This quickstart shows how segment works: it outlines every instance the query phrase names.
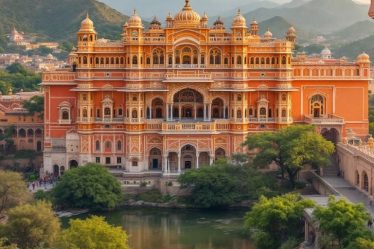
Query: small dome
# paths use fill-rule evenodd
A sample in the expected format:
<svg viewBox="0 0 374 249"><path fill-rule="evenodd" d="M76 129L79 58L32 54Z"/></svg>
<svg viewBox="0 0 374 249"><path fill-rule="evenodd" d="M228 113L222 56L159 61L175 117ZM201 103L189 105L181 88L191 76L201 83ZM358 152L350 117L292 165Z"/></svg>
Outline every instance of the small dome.
<svg viewBox="0 0 374 249"><path fill-rule="evenodd" d="M202 18L201 17L201 21L208 21L208 16L206 12L205 12Z"/></svg>
<svg viewBox="0 0 374 249"><path fill-rule="evenodd" d="M366 53L364 52L358 56L357 59L358 62L366 63L370 63L370 56Z"/></svg>
<svg viewBox="0 0 374 249"><path fill-rule="evenodd" d="M221 19L221 17L218 17L216 21L214 22L214 26L223 25L224 25L224 23Z"/></svg>
<svg viewBox="0 0 374 249"><path fill-rule="evenodd" d="M258 25L258 23L254 18L253 21L251 23L252 26L257 25Z"/></svg>
<svg viewBox="0 0 374 249"><path fill-rule="evenodd" d="M199 14L193 10L191 6L190 5L190 0L185 0L185 5L182 10L175 15L174 19L174 23L176 26L177 27L184 27L182 26L191 27L195 27L199 25L200 23L201 18Z"/></svg>
<svg viewBox="0 0 374 249"><path fill-rule="evenodd" d="M130 27L143 27L142 22L142 21L141 17L137 14L136 10L134 10L133 14L128 21L128 23Z"/></svg>
<svg viewBox="0 0 374 249"><path fill-rule="evenodd" d="M90 19L88 14L88 12L86 17L81 23L80 31L83 32L95 32L94 25L93 21Z"/></svg>
<svg viewBox="0 0 374 249"><path fill-rule="evenodd" d="M267 39L272 39L273 34L271 32L269 28L268 29L264 34L264 38Z"/></svg>
<svg viewBox="0 0 374 249"><path fill-rule="evenodd" d="M170 12L169 13L166 19L168 21L174 20L173 19L173 18Z"/></svg>
<svg viewBox="0 0 374 249"><path fill-rule="evenodd" d="M232 25L233 28L245 28L246 26L246 20L241 14L241 13L240 9L239 9L236 16L234 17Z"/></svg>
<svg viewBox="0 0 374 249"><path fill-rule="evenodd" d="M332 55L332 53L330 49L326 47L321 51L321 52L320 54L323 60L324 59L330 59Z"/></svg>
<svg viewBox="0 0 374 249"><path fill-rule="evenodd" d="M291 34L295 34L296 33L296 29L292 26L288 29L288 32L286 33Z"/></svg>
<svg viewBox="0 0 374 249"><path fill-rule="evenodd" d="M150 24L150 29L160 29L161 25L161 22L156 18L158 17L154 17L151 23Z"/></svg>

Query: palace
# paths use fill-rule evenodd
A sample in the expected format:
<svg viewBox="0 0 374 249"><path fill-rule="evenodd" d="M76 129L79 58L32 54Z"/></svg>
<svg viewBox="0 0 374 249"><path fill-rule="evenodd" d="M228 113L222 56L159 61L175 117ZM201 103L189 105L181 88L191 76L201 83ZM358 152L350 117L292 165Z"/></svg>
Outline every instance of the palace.
<svg viewBox="0 0 374 249"><path fill-rule="evenodd" d="M71 68L44 73L42 85L45 95L44 172L52 172L57 175L70 168L90 162L94 162L118 169L125 174L136 174L165 176L176 175L187 169L200 167L211 164L215 159L244 151L242 144L247 136L256 132L271 131L293 124L314 124L325 137L335 142L346 136L347 131L361 138L368 135L368 84L370 76L370 58L364 53L358 56L356 61L349 61L345 58L333 59L327 48L317 57L310 57L304 54L293 55L297 31L291 26L283 39L275 39L269 30L261 37L258 24L255 20L249 26L239 10L232 23L229 31L221 20L217 19L212 27L208 27L208 16L197 14L186 0L183 9L174 16L168 15L164 26L155 18L146 31L139 15L135 12L123 27L122 40L114 41L99 39L93 23L88 17L82 21L77 37L77 46L68 57Z"/></svg>

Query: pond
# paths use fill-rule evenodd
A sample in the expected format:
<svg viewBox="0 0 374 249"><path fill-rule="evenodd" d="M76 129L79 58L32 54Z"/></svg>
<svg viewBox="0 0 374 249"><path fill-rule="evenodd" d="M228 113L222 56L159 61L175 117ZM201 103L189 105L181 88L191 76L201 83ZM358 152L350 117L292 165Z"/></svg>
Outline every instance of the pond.
<svg viewBox="0 0 374 249"><path fill-rule="evenodd" d="M213 211L166 209L140 208L131 208L105 213L101 213L96 215L104 216L110 224L122 226L127 232L129 236L129 244L131 249L255 249L251 242L241 235L245 210ZM63 219L64 226L67 226L67 219ZM88 215L83 215L76 218L84 218Z"/></svg>

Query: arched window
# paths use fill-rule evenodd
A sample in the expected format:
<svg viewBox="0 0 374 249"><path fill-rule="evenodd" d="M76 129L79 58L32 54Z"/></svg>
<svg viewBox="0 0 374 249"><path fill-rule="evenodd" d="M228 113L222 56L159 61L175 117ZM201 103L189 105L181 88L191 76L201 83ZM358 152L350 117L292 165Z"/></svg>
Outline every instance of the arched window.
<svg viewBox="0 0 374 249"><path fill-rule="evenodd" d="M61 119L64 120L69 120L70 118L69 111L67 110L62 110Z"/></svg>
<svg viewBox="0 0 374 249"><path fill-rule="evenodd" d="M110 141L106 141L105 144L105 148L106 150L110 150L111 148L111 142Z"/></svg>
<svg viewBox="0 0 374 249"><path fill-rule="evenodd" d="M212 49L210 52L210 64L215 65L220 65L221 63L221 51L218 49Z"/></svg>
<svg viewBox="0 0 374 249"><path fill-rule="evenodd" d="M310 100L310 115L311 115L316 118L318 118L324 115L325 115L325 99L322 95L318 94L313 96L312 96Z"/></svg>
<svg viewBox="0 0 374 249"><path fill-rule="evenodd" d="M239 56L237 58L237 64L240 65L242 64L242 58L243 57Z"/></svg>
<svg viewBox="0 0 374 249"><path fill-rule="evenodd" d="M138 114L137 110L133 110L132 113L132 118L138 118Z"/></svg>
<svg viewBox="0 0 374 249"><path fill-rule="evenodd" d="M83 118L87 118L88 117L88 113L87 109L83 109L83 113L82 114Z"/></svg>
<svg viewBox="0 0 374 249"><path fill-rule="evenodd" d="M287 60L286 56L283 56L282 59L282 63L283 65L287 64Z"/></svg>
<svg viewBox="0 0 374 249"><path fill-rule="evenodd" d="M122 149L122 142L121 141L117 141L117 151L121 151Z"/></svg>
<svg viewBox="0 0 374 249"><path fill-rule="evenodd" d="M364 171L362 174L362 179L363 177L362 184L362 189L367 192L369 191L369 179L367 173Z"/></svg>
<svg viewBox="0 0 374 249"><path fill-rule="evenodd" d="M237 118L240 119L242 118L242 112L239 108L239 110L237 110Z"/></svg>
<svg viewBox="0 0 374 249"><path fill-rule="evenodd" d="M110 116L111 114L111 109L108 107L107 106L104 110L104 115L106 116Z"/></svg>
<svg viewBox="0 0 374 249"><path fill-rule="evenodd" d="M87 64L88 63L87 58L85 55L83 58L83 64Z"/></svg>
<svg viewBox="0 0 374 249"><path fill-rule="evenodd" d="M149 65L150 65L151 59L150 61L150 57L147 57L146 60L146 64Z"/></svg>
<svg viewBox="0 0 374 249"><path fill-rule="evenodd" d="M135 54L132 58L132 63L133 65L137 65L138 63L138 58Z"/></svg>
<svg viewBox="0 0 374 249"><path fill-rule="evenodd" d="M266 117L266 108L262 107L261 109L260 107L260 117L262 118Z"/></svg>
<svg viewBox="0 0 374 249"><path fill-rule="evenodd" d="M242 96L243 95L239 94L237 96L237 101L242 101Z"/></svg>
<svg viewBox="0 0 374 249"><path fill-rule="evenodd" d="M100 144L100 141L97 140L95 144L95 149L96 151L100 151L101 150L100 146L101 148Z"/></svg>

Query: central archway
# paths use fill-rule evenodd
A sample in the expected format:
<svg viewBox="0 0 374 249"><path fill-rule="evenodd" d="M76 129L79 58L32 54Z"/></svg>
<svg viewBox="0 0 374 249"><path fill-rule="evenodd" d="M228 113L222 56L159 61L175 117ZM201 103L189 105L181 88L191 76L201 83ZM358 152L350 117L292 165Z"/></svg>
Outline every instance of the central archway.
<svg viewBox="0 0 374 249"><path fill-rule="evenodd" d="M182 170L186 170L196 168L197 164L196 157L196 149L194 146L190 145L186 145L182 147L181 152L181 166Z"/></svg>
<svg viewBox="0 0 374 249"><path fill-rule="evenodd" d="M173 115L175 119L204 119L204 99L203 95L194 89L186 88L176 93L173 98Z"/></svg>

